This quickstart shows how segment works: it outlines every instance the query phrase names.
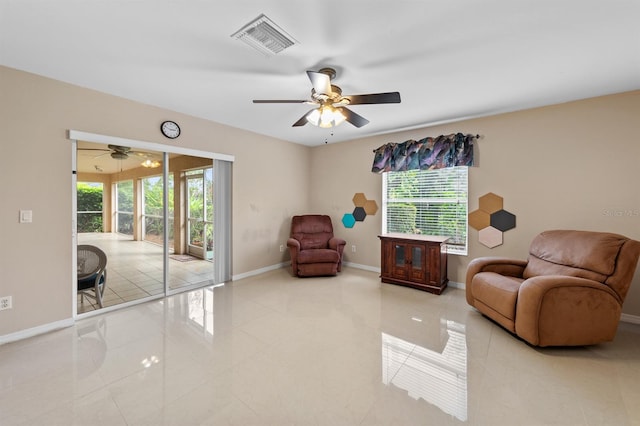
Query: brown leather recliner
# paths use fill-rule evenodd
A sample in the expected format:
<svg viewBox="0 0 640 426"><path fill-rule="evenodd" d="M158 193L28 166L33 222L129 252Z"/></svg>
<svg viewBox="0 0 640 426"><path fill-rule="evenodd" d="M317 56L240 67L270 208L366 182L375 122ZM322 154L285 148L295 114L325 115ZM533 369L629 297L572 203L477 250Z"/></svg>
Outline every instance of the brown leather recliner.
<svg viewBox="0 0 640 426"><path fill-rule="evenodd" d="M527 261L488 257L475 259L468 265L466 279L466 297L469 304L511 332L533 345L540 346L566 346L589 345L614 340L626 295L634 274L640 253L640 242L612 233L564 230L545 231L535 237L530 246L530 254Z"/></svg>
<svg viewBox="0 0 640 426"><path fill-rule="evenodd" d="M331 219L328 215L301 215L292 217L290 237L287 242L291 259L293 274L300 277L336 275L341 269L344 247L346 243L344 239L334 237Z"/></svg>

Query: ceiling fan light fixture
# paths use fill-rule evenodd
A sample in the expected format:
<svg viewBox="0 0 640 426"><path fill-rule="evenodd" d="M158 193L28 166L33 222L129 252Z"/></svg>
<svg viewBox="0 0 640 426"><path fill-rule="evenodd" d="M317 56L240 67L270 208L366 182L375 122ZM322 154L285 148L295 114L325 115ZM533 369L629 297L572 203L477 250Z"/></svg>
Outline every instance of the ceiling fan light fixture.
<svg viewBox="0 0 640 426"><path fill-rule="evenodd" d="M253 48L268 56L274 55L298 43L297 41L272 21L266 15L262 14L255 19L230 36L247 44Z"/></svg>
<svg viewBox="0 0 640 426"><path fill-rule="evenodd" d="M306 116L307 121L312 124L316 126L318 126L320 119L321 114L320 113L320 109L316 109L312 111Z"/></svg>
<svg viewBox="0 0 640 426"><path fill-rule="evenodd" d="M155 160L147 159L141 163L142 166L148 168L156 168L160 166L161 164L159 161Z"/></svg>
<svg viewBox="0 0 640 426"><path fill-rule="evenodd" d="M345 115L338 109L330 105L324 105L319 108L313 111L306 117L308 122L316 126L323 128L329 128L337 126L345 121L346 119Z"/></svg>

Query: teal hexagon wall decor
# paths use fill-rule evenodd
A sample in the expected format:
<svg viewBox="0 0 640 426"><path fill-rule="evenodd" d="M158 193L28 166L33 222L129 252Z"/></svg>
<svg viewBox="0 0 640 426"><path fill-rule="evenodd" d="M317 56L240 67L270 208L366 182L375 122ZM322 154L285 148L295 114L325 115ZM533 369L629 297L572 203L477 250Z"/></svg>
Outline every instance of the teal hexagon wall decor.
<svg viewBox="0 0 640 426"><path fill-rule="evenodd" d="M356 220L353 215L352 213L345 213L342 218L342 222L345 227L348 228L352 228L355 224Z"/></svg>

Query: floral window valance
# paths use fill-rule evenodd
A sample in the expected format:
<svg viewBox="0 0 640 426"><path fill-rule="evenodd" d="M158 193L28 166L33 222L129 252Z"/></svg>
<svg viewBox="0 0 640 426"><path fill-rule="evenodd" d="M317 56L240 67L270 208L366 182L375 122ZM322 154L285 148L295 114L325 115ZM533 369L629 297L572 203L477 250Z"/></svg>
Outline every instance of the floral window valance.
<svg viewBox="0 0 640 426"><path fill-rule="evenodd" d="M461 133L448 135L442 135L434 138L427 137L418 141L410 140L400 143L388 143L374 150L374 157L372 172L377 173L392 171L402 171L418 169L425 170L459 166L473 166L473 143L477 135L465 135Z"/></svg>

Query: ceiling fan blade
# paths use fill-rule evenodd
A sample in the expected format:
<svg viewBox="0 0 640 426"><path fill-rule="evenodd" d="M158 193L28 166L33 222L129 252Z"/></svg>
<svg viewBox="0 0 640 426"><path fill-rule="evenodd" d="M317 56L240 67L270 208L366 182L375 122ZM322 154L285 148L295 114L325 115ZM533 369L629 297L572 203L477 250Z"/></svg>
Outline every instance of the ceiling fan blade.
<svg viewBox="0 0 640 426"><path fill-rule="evenodd" d="M366 94L360 95L356 95L346 96L344 97L350 100L349 105L370 104L400 103L401 101L399 92L385 92L387 93Z"/></svg>
<svg viewBox="0 0 640 426"><path fill-rule="evenodd" d="M116 145L110 144L107 147L115 152L126 153L130 151L131 151L131 147Z"/></svg>
<svg viewBox="0 0 640 426"><path fill-rule="evenodd" d="M110 154L110 155L112 159L119 160L125 160L129 158L129 157L128 153L122 152L117 152L115 151Z"/></svg>
<svg viewBox="0 0 640 426"><path fill-rule="evenodd" d="M345 115L346 121L359 128L369 123L369 120L350 110L344 107L338 109Z"/></svg>
<svg viewBox="0 0 640 426"><path fill-rule="evenodd" d="M308 100L253 100L253 103L304 103L308 102Z"/></svg>
<svg viewBox="0 0 640 426"><path fill-rule="evenodd" d="M112 151L108 149L94 148L83 148L79 147L78 150L81 151L102 151L109 152Z"/></svg>
<svg viewBox="0 0 640 426"><path fill-rule="evenodd" d="M309 111L291 126L294 127L298 127L306 125L308 122L307 117L310 113L314 111L316 109L313 109Z"/></svg>
<svg viewBox="0 0 640 426"><path fill-rule="evenodd" d="M315 93L319 95L331 95L332 92L331 87L330 78L327 74L319 72L311 71L307 71L307 74L313 86Z"/></svg>

